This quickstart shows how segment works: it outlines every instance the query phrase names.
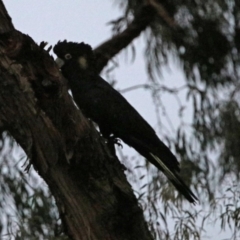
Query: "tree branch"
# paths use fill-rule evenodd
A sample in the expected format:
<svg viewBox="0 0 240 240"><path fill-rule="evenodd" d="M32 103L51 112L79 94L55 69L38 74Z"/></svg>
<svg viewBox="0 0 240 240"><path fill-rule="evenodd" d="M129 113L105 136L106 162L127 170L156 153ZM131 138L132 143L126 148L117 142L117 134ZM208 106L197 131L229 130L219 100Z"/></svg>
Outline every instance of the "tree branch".
<svg viewBox="0 0 240 240"><path fill-rule="evenodd" d="M123 32L122 32L108 40L103 43L94 50L96 56L97 62L97 71L99 74L107 64L110 59L111 59L123 49L125 48L149 26L151 22L155 20L156 16L160 17L168 26L169 28L174 29L178 27L176 23L172 17L168 13L164 7L160 3L155 0L146 0L142 7L139 10L134 17L134 19Z"/></svg>
<svg viewBox="0 0 240 240"><path fill-rule="evenodd" d="M97 70L99 74L102 70L107 64L110 59L111 59L123 49L129 45L134 39L140 35L140 33L146 29L154 18L155 10L149 5L143 5L135 17L131 24L129 24L127 28L124 31L117 35L112 37L111 39L105 42L99 46L94 50L96 56L97 62Z"/></svg>
<svg viewBox="0 0 240 240"><path fill-rule="evenodd" d="M173 29L178 26L177 25L173 18L169 15L167 11L161 3L155 0L146 0L150 6L151 6L155 9L158 16L167 24L169 28L173 28Z"/></svg>

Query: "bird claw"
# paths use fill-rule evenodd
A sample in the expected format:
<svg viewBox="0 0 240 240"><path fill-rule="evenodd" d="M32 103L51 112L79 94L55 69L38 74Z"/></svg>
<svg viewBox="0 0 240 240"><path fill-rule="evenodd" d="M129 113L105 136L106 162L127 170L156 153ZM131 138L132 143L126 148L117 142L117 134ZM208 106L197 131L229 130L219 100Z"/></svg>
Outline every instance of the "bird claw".
<svg viewBox="0 0 240 240"><path fill-rule="evenodd" d="M46 42L42 41L39 45L39 46L41 49L45 49L45 48L48 44L48 42ZM52 47L51 44L46 51L49 53L51 51Z"/></svg>
<svg viewBox="0 0 240 240"><path fill-rule="evenodd" d="M121 144L121 140L117 138L114 138L113 141L113 143L117 145L119 147L123 148L123 145Z"/></svg>
<svg viewBox="0 0 240 240"><path fill-rule="evenodd" d="M115 144L119 147L123 148L123 144L122 146L121 141L118 137L117 139L114 135L108 137L108 142L114 145Z"/></svg>

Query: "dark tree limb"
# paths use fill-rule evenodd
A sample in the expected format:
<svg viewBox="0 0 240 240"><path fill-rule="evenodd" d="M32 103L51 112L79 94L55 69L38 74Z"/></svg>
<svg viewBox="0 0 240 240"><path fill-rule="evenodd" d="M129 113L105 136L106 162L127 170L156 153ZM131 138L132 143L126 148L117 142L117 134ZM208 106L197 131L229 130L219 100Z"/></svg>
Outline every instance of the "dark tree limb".
<svg viewBox="0 0 240 240"><path fill-rule="evenodd" d="M174 19L170 16L166 10L158 1L154 0L146 0L144 4L143 4L135 15L133 21L129 24L125 30L106 41L99 46L94 50L96 56L97 62L97 71L99 74L102 70L113 57L125 48L147 28L157 17L161 19L169 28L174 29L178 27Z"/></svg>
<svg viewBox="0 0 240 240"><path fill-rule="evenodd" d="M100 136L92 125L75 106L67 90L66 83L48 52L38 46L30 37L15 30L6 11L2 2L0 0L0 27L1 31L0 38L0 123L1 127L9 132L22 147L36 170L47 183L56 201L65 231L71 239L111 240L153 239L148 230L141 210L123 171L123 167L115 156L111 156Z"/></svg>
<svg viewBox="0 0 240 240"><path fill-rule="evenodd" d="M164 7L159 1L155 0L146 0L150 6L154 8L156 12L156 14L166 23L168 27L173 29L177 27L178 27L174 19L169 15L167 11Z"/></svg>
<svg viewBox="0 0 240 240"><path fill-rule="evenodd" d="M154 19L155 13L155 9L150 5L146 4L141 7L139 11L135 16L133 21L129 24L125 30L117 35L112 37L110 40L106 41L95 49L94 51L96 56L97 62L97 70L99 74L102 70L107 64L110 59L111 59L123 49L125 48L149 26L150 22Z"/></svg>

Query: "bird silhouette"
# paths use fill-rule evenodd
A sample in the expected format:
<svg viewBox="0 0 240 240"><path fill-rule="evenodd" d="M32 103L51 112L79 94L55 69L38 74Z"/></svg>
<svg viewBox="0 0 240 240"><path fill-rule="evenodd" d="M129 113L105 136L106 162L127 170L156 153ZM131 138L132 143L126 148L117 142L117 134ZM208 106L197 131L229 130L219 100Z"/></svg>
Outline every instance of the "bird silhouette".
<svg viewBox="0 0 240 240"><path fill-rule="evenodd" d="M184 195L187 200L192 203L196 202L197 198L187 185L183 181L179 174L180 170L179 163L174 155L170 150L158 137L153 129L122 95L117 91L108 83L98 75L95 69L95 57L91 47L87 44L83 43L67 42L66 40L55 44L53 51L58 57L56 61L60 68L63 75L68 81L74 100L85 116L89 118L98 124L100 131L104 137L108 139L112 137L120 139L128 145L132 147L165 174L167 177L180 193Z"/></svg>

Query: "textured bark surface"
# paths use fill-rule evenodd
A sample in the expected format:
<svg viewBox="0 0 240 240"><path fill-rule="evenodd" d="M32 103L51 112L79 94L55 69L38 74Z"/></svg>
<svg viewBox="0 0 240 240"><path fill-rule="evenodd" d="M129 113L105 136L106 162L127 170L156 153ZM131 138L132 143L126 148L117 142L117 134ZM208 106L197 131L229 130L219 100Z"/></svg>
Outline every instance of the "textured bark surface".
<svg viewBox="0 0 240 240"><path fill-rule="evenodd" d="M139 206L130 186L125 177L123 167L115 157L111 156L102 139L91 124L75 106L67 90L66 84L53 60L45 50L34 43L30 37L15 30L1 0L0 3L0 101L0 125L1 129L7 130L22 147L36 170L47 183L55 199L67 234L73 239L110 240L131 239L152 239L143 217L143 213Z"/></svg>

